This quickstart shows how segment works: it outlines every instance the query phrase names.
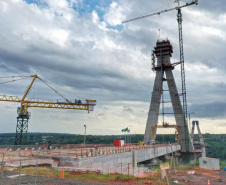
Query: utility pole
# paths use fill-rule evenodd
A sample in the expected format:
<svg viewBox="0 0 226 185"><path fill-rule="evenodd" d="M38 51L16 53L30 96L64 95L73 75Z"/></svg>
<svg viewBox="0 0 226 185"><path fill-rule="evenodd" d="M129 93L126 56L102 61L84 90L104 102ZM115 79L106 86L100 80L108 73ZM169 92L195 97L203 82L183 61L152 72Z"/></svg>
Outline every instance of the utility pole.
<svg viewBox="0 0 226 185"><path fill-rule="evenodd" d="M85 129L84 142L84 147L85 147L86 135L86 125L84 125Z"/></svg>

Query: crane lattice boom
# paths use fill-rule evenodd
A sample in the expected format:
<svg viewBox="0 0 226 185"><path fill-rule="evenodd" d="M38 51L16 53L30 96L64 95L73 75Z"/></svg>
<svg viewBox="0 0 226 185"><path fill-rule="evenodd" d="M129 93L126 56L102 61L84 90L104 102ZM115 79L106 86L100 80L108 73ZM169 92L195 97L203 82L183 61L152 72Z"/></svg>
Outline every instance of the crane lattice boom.
<svg viewBox="0 0 226 185"><path fill-rule="evenodd" d="M89 111L93 110L93 106L95 106L96 102L96 100L86 100L86 103L78 103L58 102L42 101L30 99L25 99L23 102L23 106L24 104L26 108L31 107L42 108L50 108L67 109L74 109L85 110ZM0 101L4 101L15 102L21 103L22 99L17 96L14 96L0 95ZM27 113L27 109L26 109L25 114Z"/></svg>
<svg viewBox="0 0 226 185"><path fill-rule="evenodd" d="M142 16L127 20L122 22L123 23L125 23L141 19L152 16L156 15L160 15L160 14L168 12L173 10L177 10L191 5L196 4L196 5L198 4L198 0L195 0L190 3L186 3L185 5L179 6L169 9L164 10L150 14L149 14Z"/></svg>

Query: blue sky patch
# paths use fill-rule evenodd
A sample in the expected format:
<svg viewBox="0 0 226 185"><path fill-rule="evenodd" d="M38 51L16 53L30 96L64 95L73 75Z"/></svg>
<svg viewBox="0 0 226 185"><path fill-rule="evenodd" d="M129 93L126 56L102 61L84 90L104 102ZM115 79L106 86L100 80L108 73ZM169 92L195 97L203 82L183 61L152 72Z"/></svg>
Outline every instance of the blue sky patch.
<svg viewBox="0 0 226 185"><path fill-rule="evenodd" d="M103 21L103 17L106 13L106 11L108 11L111 4L114 1L116 2L117 0L82 0L80 3L78 0L78 3L74 3L74 5L72 8L80 14L80 16L84 16L84 15L92 13L95 10L97 13L100 19L100 21ZM36 4L41 7L45 7L48 5L44 2L46 1L36 0L23 0L29 4ZM123 29L122 25L112 26L110 25L106 26L110 29L116 29L120 31ZM70 2L70 0L67 1Z"/></svg>
<svg viewBox="0 0 226 185"><path fill-rule="evenodd" d="M33 4L31 3L37 4L41 4L40 0L23 0L29 4Z"/></svg>
<svg viewBox="0 0 226 185"><path fill-rule="evenodd" d="M77 3L75 7L73 7L76 11L80 13L80 15L83 15L87 13L90 13L95 10L98 14L101 20L103 20L103 16L106 12L106 11L109 7L112 2L112 0L83 0L83 2L78 4Z"/></svg>

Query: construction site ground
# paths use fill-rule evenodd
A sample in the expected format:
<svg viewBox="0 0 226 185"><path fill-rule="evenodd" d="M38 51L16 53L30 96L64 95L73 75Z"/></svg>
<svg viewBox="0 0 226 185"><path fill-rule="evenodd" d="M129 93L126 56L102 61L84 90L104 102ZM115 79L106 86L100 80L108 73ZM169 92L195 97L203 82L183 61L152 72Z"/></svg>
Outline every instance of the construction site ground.
<svg viewBox="0 0 226 185"><path fill-rule="evenodd" d="M63 185L61 184L68 185L101 185L101 183L98 183L79 181L67 179L55 178L51 177L37 176L36 183L38 185ZM5 172L4 177L0 179L0 185L17 185L19 184L19 180L18 173L12 172ZM20 184L23 185L30 185L35 184L35 176L33 175L24 175L24 173L21 177ZM11 178L14 176L16 176L15 178Z"/></svg>
<svg viewBox="0 0 226 185"><path fill-rule="evenodd" d="M182 166L177 168L176 175L173 171L173 173L169 175L169 179L173 182L177 180L179 184L194 185L206 185L208 184L208 180L210 181L210 185L225 185L226 183L226 171L221 170L219 171L214 170L204 169L198 167ZM189 174L190 171L190 173L194 172L194 174ZM176 183L171 183L174 184L178 184Z"/></svg>
<svg viewBox="0 0 226 185"><path fill-rule="evenodd" d="M149 177L143 178L134 178L130 177L122 178L116 174L111 174L111 175L116 177L115 179L111 181L99 182L93 182L88 178L81 181L66 179L57 178L49 177L37 176L36 184L39 185L63 185L61 184L69 185L80 184L87 185L91 185L114 184L155 184L164 185L166 184L164 180ZM9 172L7 172L2 180L1 178L0 180L0 184L9 185L18 185L19 183L19 179L18 175L16 178L8 178L11 176L17 175L17 173ZM25 177L23 173L23 176L21 176L20 184L28 185L35 184L35 176L33 175L26 175Z"/></svg>
<svg viewBox="0 0 226 185"><path fill-rule="evenodd" d="M154 171L137 168L132 168L134 167L129 165L123 166L124 165L110 166L100 165L89 163L75 163L66 164L57 162L54 158L71 159L75 159L86 158L94 156L98 156L128 152L132 150L141 150L154 146L127 146L123 147L99 146L97 150L94 146L88 146L85 148L74 147L76 148L57 146L52 151L40 146L36 147L34 146L18 150L18 148L13 148L11 147L2 149L2 155L0 155L0 161L5 161L4 172L5 170L4 177L0 179L0 185L10 185L19 184L19 177L18 177L20 165L21 167L21 174L27 174L21 177L21 184L35 184L35 170L37 165L37 175L36 184L54 184L58 185L65 184L150 184L163 185L167 184L166 181L161 179L161 171ZM169 184L177 184L176 181L180 184L197 185L207 185L209 179L211 185L221 185L226 184L226 171L218 171L202 169L197 166L181 166L176 166L176 175L174 170L171 170L171 174L168 174ZM65 179L60 178L62 170L63 168L64 170ZM137 175L133 177L134 173L137 169L138 171ZM188 173L194 170L194 174L190 174ZM97 173L97 169L101 171L101 173ZM9 177L14 175L18 176L11 178ZM15 170L13 171L7 171L9 170Z"/></svg>
<svg viewBox="0 0 226 185"><path fill-rule="evenodd" d="M167 184L166 180L162 180L160 174L155 177L151 176L143 177L142 178L121 176L120 174L111 174L108 176L112 176L112 180L105 180L101 178L105 178L103 174L98 174L100 180L98 183L98 179L93 179L91 172L87 171L86 172L78 171L65 171L65 179L53 177L39 176L38 175L36 180L37 184L57 185L66 184L82 184L87 185L94 184L150 184L163 185ZM181 166L176 168L176 175L175 171L171 171L171 174L168 174L169 184L171 185L175 184L194 185L207 185L209 180L211 185L222 185L226 184L226 171L220 170L222 171L218 171L203 169L196 167L185 166ZM19 177L17 176L14 178L10 178L10 176L18 175L18 171L16 172L12 172L6 171L4 174L4 178L0 179L0 184L9 185L19 184ZM35 175L26 175L22 172L21 180L21 184L35 184ZM84 180L76 180L76 178L81 179L82 175ZM187 174L192 171L196 173L193 174ZM68 177L69 172L72 176Z"/></svg>

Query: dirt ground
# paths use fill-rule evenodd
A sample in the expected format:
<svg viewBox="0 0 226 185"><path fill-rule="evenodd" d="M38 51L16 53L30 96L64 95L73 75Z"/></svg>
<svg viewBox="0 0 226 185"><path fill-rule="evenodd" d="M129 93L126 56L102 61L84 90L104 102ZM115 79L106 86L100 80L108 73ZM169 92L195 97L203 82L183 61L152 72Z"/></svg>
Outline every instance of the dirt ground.
<svg viewBox="0 0 226 185"><path fill-rule="evenodd" d="M102 185L98 183L91 183L79 182L79 181L56 178L44 177L38 176L36 180L36 184L39 185ZM14 178L9 178L9 176L17 175L19 173L9 172L5 172L4 175L4 177L0 179L0 185L18 185L19 183L19 179L18 177ZM35 176L29 175L25 175L27 176L21 176L20 184L23 185L34 185L35 183Z"/></svg>
<svg viewBox="0 0 226 185"><path fill-rule="evenodd" d="M173 181L177 180L178 182L179 183L189 185L206 185L208 184L208 180L210 181L210 185L226 185L226 171L220 170L222 171L217 171L205 169L202 169L198 167L194 167L194 168L187 170L177 170L176 175L175 175L173 171L171 175L169 175L169 179ZM188 171L195 171L195 174L193 175L188 174ZM173 184L177 184L175 183L170 183Z"/></svg>

